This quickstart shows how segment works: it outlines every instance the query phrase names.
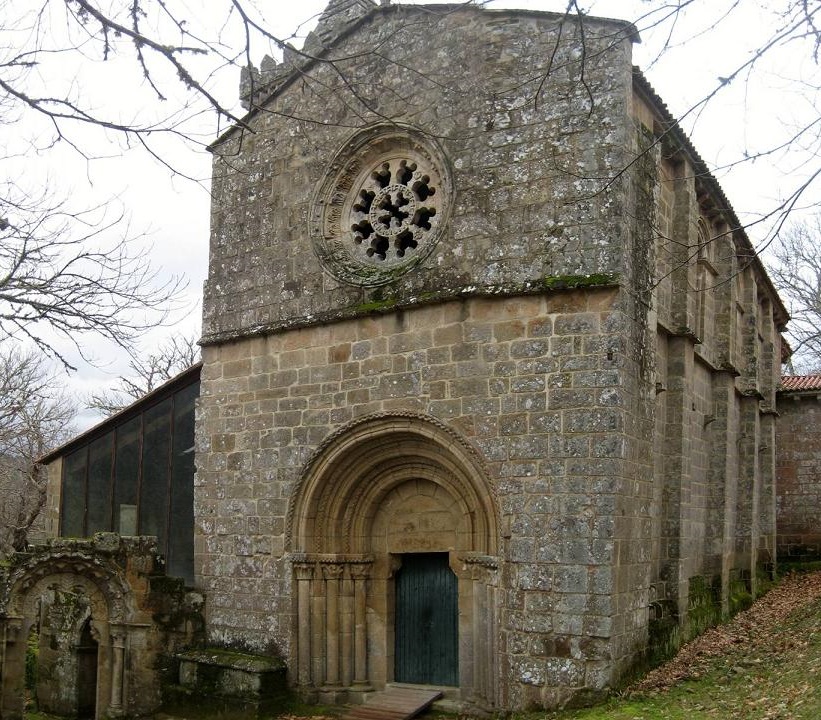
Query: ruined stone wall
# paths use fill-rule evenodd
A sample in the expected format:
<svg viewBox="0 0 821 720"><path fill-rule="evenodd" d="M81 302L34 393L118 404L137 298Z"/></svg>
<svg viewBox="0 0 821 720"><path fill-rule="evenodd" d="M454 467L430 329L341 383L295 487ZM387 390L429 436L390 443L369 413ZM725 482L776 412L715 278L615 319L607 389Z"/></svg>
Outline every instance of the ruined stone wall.
<svg viewBox="0 0 821 720"><path fill-rule="evenodd" d="M821 501L821 404L817 393L792 393L782 392L778 397L777 460L777 520L778 560L783 561L821 560L821 524L819 520L819 508Z"/></svg>
<svg viewBox="0 0 821 720"><path fill-rule="evenodd" d="M164 577L155 538L140 537L122 538L112 533L100 533L90 539L57 539L28 553L17 553L0 567L0 634L3 644L0 654L0 709L4 718L17 719L24 717L28 642L38 643L36 686L32 692L41 712L67 717L89 712L92 716L146 716L160 707L162 680L174 680L163 672L174 664L171 659L176 651L202 640L202 595L184 590L182 582Z"/></svg>

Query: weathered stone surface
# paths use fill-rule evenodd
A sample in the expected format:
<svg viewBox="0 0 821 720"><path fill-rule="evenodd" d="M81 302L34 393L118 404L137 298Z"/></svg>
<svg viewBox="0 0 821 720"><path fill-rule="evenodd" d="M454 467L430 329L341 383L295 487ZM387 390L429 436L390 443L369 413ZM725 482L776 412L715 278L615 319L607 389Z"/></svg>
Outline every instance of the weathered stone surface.
<svg viewBox="0 0 821 720"><path fill-rule="evenodd" d="M819 397L820 380L816 377L808 377L803 384L807 390L783 389L778 395L778 415L776 468L777 476L776 512L777 524L777 552L779 561L792 562L821 560L821 523L818 518L821 505L821 405Z"/></svg>
<svg viewBox="0 0 821 720"><path fill-rule="evenodd" d="M215 144L210 267L205 291L202 383L196 430L195 537L197 583L207 597L208 641L285 659L291 683L309 698L347 700L403 677L397 659L397 583L408 555L437 554L455 593L459 693L463 703L491 711L559 705L596 696L622 675L650 643L651 613L661 606L685 622L693 588L713 575L725 606L731 580L754 582L774 554L774 398L784 312L719 188L630 60L631 27L589 18L582 29L558 15L461 7L440 13L413 6L377 6L364 1L335 3L307 44L318 60L293 53L245 78L249 102L265 104L246 118L254 134L235 127ZM256 692L252 679L239 675L237 686ZM49 499L51 528L60 500Z"/></svg>
<svg viewBox="0 0 821 720"><path fill-rule="evenodd" d="M164 576L155 538L141 537L123 538L113 533L100 533L89 539L55 539L27 554L14 555L8 564L0 566L0 627L5 644L2 660L2 717L23 718L26 654L30 638L38 640L37 683L33 690L40 711L66 717L89 713L94 716L142 716L156 711L161 702L161 684L169 679L165 660L178 649L203 639L202 594L184 589L182 582Z"/></svg>

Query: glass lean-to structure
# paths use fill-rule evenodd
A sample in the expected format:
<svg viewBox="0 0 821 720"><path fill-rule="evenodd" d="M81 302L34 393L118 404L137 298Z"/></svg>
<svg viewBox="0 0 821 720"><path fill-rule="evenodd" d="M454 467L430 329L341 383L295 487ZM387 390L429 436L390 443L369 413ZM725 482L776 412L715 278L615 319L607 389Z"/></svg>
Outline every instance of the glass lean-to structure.
<svg viewBox="0 0 821 720"><path fill-rule="evenodd" d="M199 365L195 365L144 398L77 439L63 450L60 536L68 537L88 537L98 532L111 531L127 536L150 535L157 537L159 549L166 559L168 574L193 582L193 501L195 405L199 392Z"/></svg>

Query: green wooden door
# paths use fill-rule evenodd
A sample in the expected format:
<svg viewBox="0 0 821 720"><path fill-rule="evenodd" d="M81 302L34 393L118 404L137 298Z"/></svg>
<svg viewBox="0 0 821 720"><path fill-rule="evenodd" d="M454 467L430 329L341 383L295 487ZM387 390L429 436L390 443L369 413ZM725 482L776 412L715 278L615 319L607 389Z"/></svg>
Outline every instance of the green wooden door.
<svg viewBox="0 0 821 720"><path fill-rule="evenodd" d="M457 578L448 566L448 553L404 554L401 567L396 577L395 678L398 682L458 686L458 603Z"/></svg>

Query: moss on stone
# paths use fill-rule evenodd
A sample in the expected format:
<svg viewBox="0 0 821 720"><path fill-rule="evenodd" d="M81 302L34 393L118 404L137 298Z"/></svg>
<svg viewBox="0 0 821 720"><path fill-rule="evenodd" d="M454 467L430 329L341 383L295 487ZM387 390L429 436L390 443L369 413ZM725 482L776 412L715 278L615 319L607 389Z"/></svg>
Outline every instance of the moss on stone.
<svg viewBox="0 0 821 720"><path fill-rule="evenodd" d="M194 661L201 665L208 665L225 667L253 672L273 672L285 669L286 665L281 658L267 655L262 655L234 649L218 647L209 647L200 649L189 650L177 655L180 660Z"/></svg>
<svg viewBox="0 0 821 720"><path fill-rule="evenodd" d="M357 313L377 312L395 306L397 300L392 299L388 300L374 300L354 306L353 311Z"/></svg>
<svg viewBox="0 0 821 720"><path fill-rule="evenodd" d="M589 287L610 286L617 284L617 278L616 274L600 273L585 275L569 275L547 276L542 279L542 286L547 289L573 289Z"/></svg>

